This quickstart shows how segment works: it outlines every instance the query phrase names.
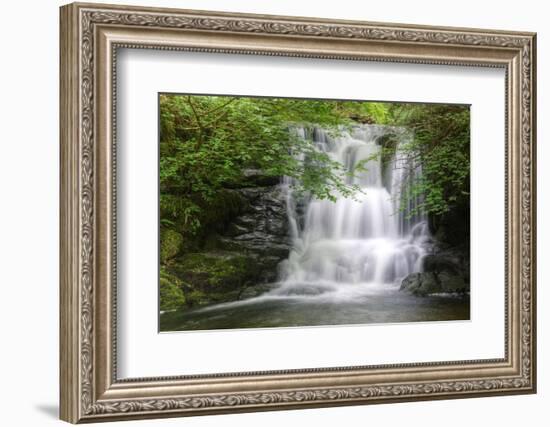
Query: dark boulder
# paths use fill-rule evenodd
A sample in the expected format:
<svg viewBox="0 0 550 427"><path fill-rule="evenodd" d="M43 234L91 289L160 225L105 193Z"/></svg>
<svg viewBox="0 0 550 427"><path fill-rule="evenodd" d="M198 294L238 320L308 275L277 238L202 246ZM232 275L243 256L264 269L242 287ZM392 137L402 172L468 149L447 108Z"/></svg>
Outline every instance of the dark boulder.
<svg viewBox="0 0 550 427"><path fill-rule="evenodd" d="M426 255L423 261L423 271L439 273L444 271L453 274L458 274L462 271L463 259L460 255L454 252L447 252L441 251L441 252L433 254Z"/></svg>
<svg viewBox="0 0 550 427"><path fill-rule="evenodd" d="M273 281L277 279L277 267L279 263L287 258L291 247L284 191L280 186L253 188L245 188L237 190L242 198L247 200L247 207L243 212L232 219L223 232L211 235L206 247L239 253L245 256L258 265L260 270L257 282L262 283Z"/></svg>
<svg viewBox="0 0 550 427"><path fill-rule="evenodd" d="M469 279L469 264L468 257L463 253L455 249L446 249L426 256L423 260L423 267L422 272L412 273L403 279L400 289L411 292L412 294L421 296L438 293L468 293L470 288Z"/></svg>
<svg viewBox="0 0 550 427"><path fill-rule="evenodd" d="M409 292L414 295L421 296L444 293L456 293L463 294L469 292L469 283L467 283L461 275L454 275L447 272L443 272L438 274L433 272L417 272L409 275L402 280L400 290Z"/></svg>
<svg viewBox="0 0 550 427"><path fill-rule="evenodd" d="M439 292L442 290L436 279L435 275L432 273L420 273L418 272L410 274L402 281L401 285L400 290L404 290L409 292L415 295L422 296Z"/></svg>

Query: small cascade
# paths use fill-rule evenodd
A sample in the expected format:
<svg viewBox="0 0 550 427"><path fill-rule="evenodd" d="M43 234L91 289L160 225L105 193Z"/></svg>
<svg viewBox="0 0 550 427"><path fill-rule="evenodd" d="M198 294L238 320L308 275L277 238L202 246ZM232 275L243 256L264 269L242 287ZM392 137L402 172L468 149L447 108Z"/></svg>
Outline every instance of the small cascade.
<svg viewBox="0 0 550 427"><path fill-rule="evenodd" d="M426 216L414 211L422 201L422 196L411 197L412 181L419 178L422 173L421 164L403 153L400 147L410 141L410 134L401 129L376 125L361 125L342 132L334 138L325 130L318 128L311 130L301 128L293 129L299 137L311 140L317 149L328 154L330 158L342 164L347 172L354 171L361 161L365 170L355 173L354 177L346 177L347 183L357 185L361 190L352 198L338 196L336 201L314 199L298 200L292 192L292 179L284 178L282 185L286 187L287 211L293 242L293 248L288 258L282 265L280 273L280 286L271 293L283 294L291 289L298 293L302 285L309 293L314 286L335 288L339 285L362 284L396 284L409 274L420 271L423 256L427 253L431 242ZM390 133L398 139L394 157L383 163L380 157L380 138Z"/></svg>

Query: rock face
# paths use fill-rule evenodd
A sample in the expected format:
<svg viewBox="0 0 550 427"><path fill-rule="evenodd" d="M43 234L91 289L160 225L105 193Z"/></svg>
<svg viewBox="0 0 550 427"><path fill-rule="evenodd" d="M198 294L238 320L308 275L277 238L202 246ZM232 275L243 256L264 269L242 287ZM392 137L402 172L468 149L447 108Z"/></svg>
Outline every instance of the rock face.
<svg viewBox="0 0 550 427"><path fill-rule="evenodd" d="M177 287L181 292L181 307L194 307L200 305L236 300L262 293L269 284L277 280L279 263L288 257L291 248L284 190L280 186L278 177L263 176L259 170L245 170L244 177L240 182L231 184L223 192L223 199L219 205L210 208L208 221L202 221L205 225L200 237L192 238L192 243L176 254L175 247L183 247L176 234L164 232L161 236L162 259L165 263L166 274L163 280L163 289L167 295L172 295ZM228 209L223 204L223 200L228 200L232 203L232 208ZM166 304L166 310L173 307Z"/></svg>
<svg viewBox="0 0 550 427"><path fill-rule="evenodd" d="M248 257L250 261L258 266L260 270L257 283L264 283L273 281L277 279L277 268L279 263L287 258L291 247L290 242L285 200L282 189L277 185L269 187L244 188L236 191L247 201L247 207L243 213L232 219L224 232L212 238L209 244L227 251L233 251Z"/></svg>
<svg viewBox="0 0 550 427"><path fill-rule="evenodd" d="M464 253L455 249L448 248L426 256L423 261L423 271L418 273L413 273L408 276L402 281L400 289L408 291L415 295L422 296L439 293L459 293L463 294L469 292L470 288L469 281L469 259Z"/></svg>

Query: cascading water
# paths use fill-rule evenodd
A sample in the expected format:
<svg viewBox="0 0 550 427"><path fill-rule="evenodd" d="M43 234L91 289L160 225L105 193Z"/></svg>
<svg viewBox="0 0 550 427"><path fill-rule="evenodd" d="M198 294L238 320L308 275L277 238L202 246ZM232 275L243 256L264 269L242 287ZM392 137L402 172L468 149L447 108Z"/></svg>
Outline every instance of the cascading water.
<svg viewBox="0 0 550 427"><path fill-rule="evenodd" d="M360 286L397 284L409 274L421 270L421 261L431 243L426 218L415 210L422 197L411 197L412 181L422 173L420 164L404 154L400 147L408 141L410 134L402 129L373 125L361 125L332 138L324 129L314 128L312 132L302 128L295 129L299 137L311 139L319 151L327 153L331 159L341 163L347 172L351 172L362 162L361 172L346 177L347 183L356 185L361 189L353 198L340 196L334 201L311 198L306 201L296 200L292 191L292 180L286 177L282 183L287 189L287 208L293 244L288 260L282 263L279 287L269 293L273 295L302 295L345 292L350 290L348 285ZM390 132L398 141L393 158L384 165L380 157L379 139Z"/></svg>

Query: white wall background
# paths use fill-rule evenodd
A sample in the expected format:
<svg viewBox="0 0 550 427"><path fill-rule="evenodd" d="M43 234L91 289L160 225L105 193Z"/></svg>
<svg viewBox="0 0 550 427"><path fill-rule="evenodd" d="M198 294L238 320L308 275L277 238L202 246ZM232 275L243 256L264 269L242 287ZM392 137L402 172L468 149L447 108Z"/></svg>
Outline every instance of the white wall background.
<svg viewBox="0 0 550 427"><path fill-rule="evenodd" d="M56 0L29 1L2 4L0 86L0 201L0 319L2 350L0 354L0 378L1 424L11 426L45 426L62 424L57 419L58 385L58 75L58 8L62 3ZM550 223L546 220L550 214L550 194L544 192L550 182L550 170L543 165L550 160L550 150L544 143L549 135L550 127L542 118L550 116L550 103L546 76L550 75L550 34L544 2L533 0L514 1L496 0L483 2L470 0L451 2L419 0L411 1L401 0L371 1L343 0L328 2L304 0L280 0L268 2L237 0L161 0L133 0L132 4L201 9L440 25L538 31L538 139L539 171L538 175L539 325L539 395L482 398L474 399L244 414L168 420L127 422L125 426L141 425L240 426L314 425L318 426L399 425L405 422L410 426L470 426L488 424L502 426L520 425L546 426L550 401L550 378L547 367L550 351L550 337L546 336L550 318L550 293L545 286L550 274L550 268L544 259L550 254Z"/></svg>

